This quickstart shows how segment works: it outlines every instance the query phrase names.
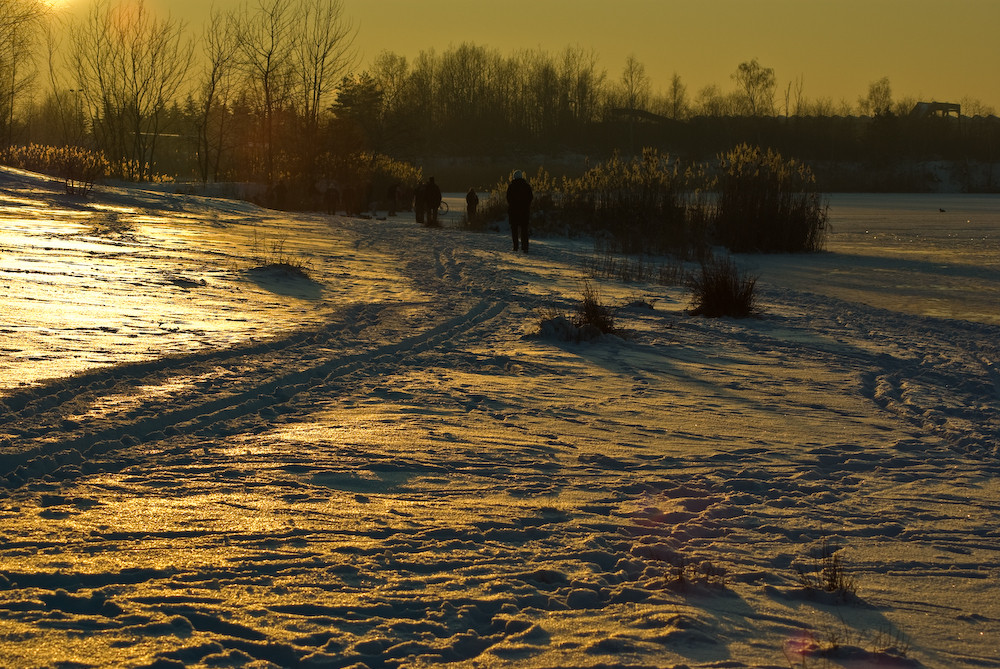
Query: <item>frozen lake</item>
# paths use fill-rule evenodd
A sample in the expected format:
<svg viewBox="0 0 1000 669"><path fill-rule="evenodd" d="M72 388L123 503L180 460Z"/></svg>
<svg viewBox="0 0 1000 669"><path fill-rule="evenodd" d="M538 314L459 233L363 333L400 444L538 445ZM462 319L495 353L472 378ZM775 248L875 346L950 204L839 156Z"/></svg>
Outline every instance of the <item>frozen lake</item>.
<svg viewBox="0 0 1000 669"><path fill-rule="evenodd" d="M759 272L762 285L774 283L906 313L998 324L1000 319L1000 196L952 194L834 194L830 200L830 231L826 253L811 255L773 256L742 256L741 265Z"/></svg>

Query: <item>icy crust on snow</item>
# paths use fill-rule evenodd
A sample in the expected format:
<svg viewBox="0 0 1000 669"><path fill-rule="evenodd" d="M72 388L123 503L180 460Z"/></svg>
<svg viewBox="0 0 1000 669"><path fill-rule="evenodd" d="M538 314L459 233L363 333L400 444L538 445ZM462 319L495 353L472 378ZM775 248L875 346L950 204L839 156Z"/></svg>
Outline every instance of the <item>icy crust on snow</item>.
<svg viewBox="0 0 1000 669"><path fill-rule="evenodd" d="M26 387L8 384L0 399L0 657L11 667L58 666L353 666L776 667L799 666L1000 667L1000 537L998 325L909 315L762 279L764 319L740 321L688 318L682 289L599 281L603 298L623 304L640 292L655 308L620 310L619 323L633 334L578 343L536 335L542 313L555 308L569 313L581 296L586 242L538 239L529 256L509 254L507 237L420 228L408 220L284 218L251 209L310 250L324 307L303 309L287 295L263 311L268 333L212 346L164 346L148 360L107 367L99 354L78 374ZM205 262L193 276L220 282L232 254L206 249L194 226L191 249L168 235L131 242ZM805 588L801 574L818 576L830 548L844 560L857 591L830 593ZM174 221L184 207L207 213L244 206L183 199L146 213ZM179 312L198 308L197 292L166 287ZM230 295L239 314L250 277L236 273ZM122 271L114 254L107 272Z"/></svg>
<svg viewBox="0 0 1000 669"><path fill-rule="evenodd" d="M103 364L148 360L164 355L280 337L289 329L323 323L330 308L345 299L408 300L397 288L405 283L382 273L379 293L371 294L373 270L393 272L391 264L372 261L372 253L357 249L351 235L331 238L325 217L300 216L292 226L284 216L246 203L114 188L103 188L100 199L84 199L64 194L60 183L5 168L0 177L0 286L4 293L4 320L0 323L1 387L68 375ZM302 279L277 271L254 271L286 259L314 270L315 280Z"/></svg>

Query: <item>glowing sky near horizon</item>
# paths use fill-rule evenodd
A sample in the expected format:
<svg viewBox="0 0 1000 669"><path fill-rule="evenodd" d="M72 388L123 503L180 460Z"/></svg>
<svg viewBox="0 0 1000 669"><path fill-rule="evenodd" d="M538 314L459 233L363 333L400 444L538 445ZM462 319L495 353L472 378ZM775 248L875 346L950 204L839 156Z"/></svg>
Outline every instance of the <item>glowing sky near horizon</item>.
<svg viewBox="0 0 1000 669"><path fill-rule="evenodd" d="M894 97L957 102L968 95L1000 111L1000 39L1000 0L514 0L485 3L472 0L342 0L345 14L356 28L361 70L383 49L411 58L423 50L441 52L465 42L497 49L505 55L521 49L539 48L554 54L571 45L594 50L610 81L619 79L627 56L634 55L645 67L654 91L665 90L676 71L692 99L704 86L715 85L724 92L734 89L731 75L740 63L756 57L762 65L775 69L780 99L789 83L801 78L804 98L855 104L874 80L889 77ZM197 26L214 4L205 0L146 0ZM213 0L217 9L239 7L243 0ZM86 6L90 0L68 0L74 7Z"/></svg>

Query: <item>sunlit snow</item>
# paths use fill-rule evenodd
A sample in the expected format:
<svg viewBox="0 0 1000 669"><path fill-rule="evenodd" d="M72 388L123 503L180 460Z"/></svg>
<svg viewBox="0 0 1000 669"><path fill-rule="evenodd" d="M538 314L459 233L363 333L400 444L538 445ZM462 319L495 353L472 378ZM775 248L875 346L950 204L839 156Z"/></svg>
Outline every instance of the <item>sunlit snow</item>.
<svg viewBox="0 0 1000 669"><path fill-rule="evenodd" d="M408 215L362 219L276 212L235 201L108 187L83 200L63 195L58 184L24 172L0 171L0 518L0 665L15 667L60 666L461 666L1000 667L1000 313L1000 197L959 195L836 195L831 200L828 252L802 256L738 256L738 264L758 275L763 317L745 320L691 318L685 288L589 278L607 303L650 302L619 309L617 320L631 335L578 343L538 336L542 315L571 312L581 298L592 245L584 239L535 238L529 255L512 254L507 232L465 233L453 212L440 230L419 227ZM833 550L857 591L843 596L803 586L829 565L823 550ZM284 255L304 264L310 278L251 271L260 257Z"/></svg>

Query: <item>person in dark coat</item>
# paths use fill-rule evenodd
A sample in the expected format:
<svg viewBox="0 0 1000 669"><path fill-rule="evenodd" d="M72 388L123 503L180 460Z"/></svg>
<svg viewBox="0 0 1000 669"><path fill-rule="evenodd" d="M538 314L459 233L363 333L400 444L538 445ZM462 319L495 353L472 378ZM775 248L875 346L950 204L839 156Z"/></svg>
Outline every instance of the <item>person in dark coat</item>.
<svg viewBox="0 0 1000 669"><path fill-rule="evenodd" d="M401 188L400 183L394 183L388 187L386 194L388 212L388 216L396 216Z"/></svg>
<svg viewBox="0 0 1000 669"><path fill-rule="evenodd" d="M327 186L324 197L327 213L332 215L336 213L340 203L340 195L339 190L332 184Z"/></svg>
<svg viewBox="0 0 1000 669"><path fill-rule="evenodd" d="M421 225L424 225L425 221L426 203L426 184L422 182L418 184L414 190L414 209L416 222Z"/></svg>
<svg viewBox="0 0 1000 669"><path fill-rule="evenodd" d="M442 200L442 194L440 189L436 183L433 176L428 179L425 191L426 195L427 219L427 226L438 226L438 209Z"/></svg>
<svg viewBox="0 0 1000 669"><path fill-rule="evenodd" d="M518 252L519 246L524 253L528 253L529 243L529 228L530 207L533 197L533 192L529 184L520 170L516 170L506 192L506 197L508 205L508 216L513 242L513 250Z"/></svg>
<svg viewBox="0 0 1000 669"><path fill-rule="evenodd" d="M274 187L273 192L273 202L271 206L276 209L283 210L287 208L288 204L288 189L284 180L280 179Z"/></svg>
<svg viewBox="0 0 1000 669"><path fill-rule="evenodd" d="M476 216L479 200L478 196L474 188L470 188L466 196L467 208L467 221L471 224L474 220Z"/></svg>

